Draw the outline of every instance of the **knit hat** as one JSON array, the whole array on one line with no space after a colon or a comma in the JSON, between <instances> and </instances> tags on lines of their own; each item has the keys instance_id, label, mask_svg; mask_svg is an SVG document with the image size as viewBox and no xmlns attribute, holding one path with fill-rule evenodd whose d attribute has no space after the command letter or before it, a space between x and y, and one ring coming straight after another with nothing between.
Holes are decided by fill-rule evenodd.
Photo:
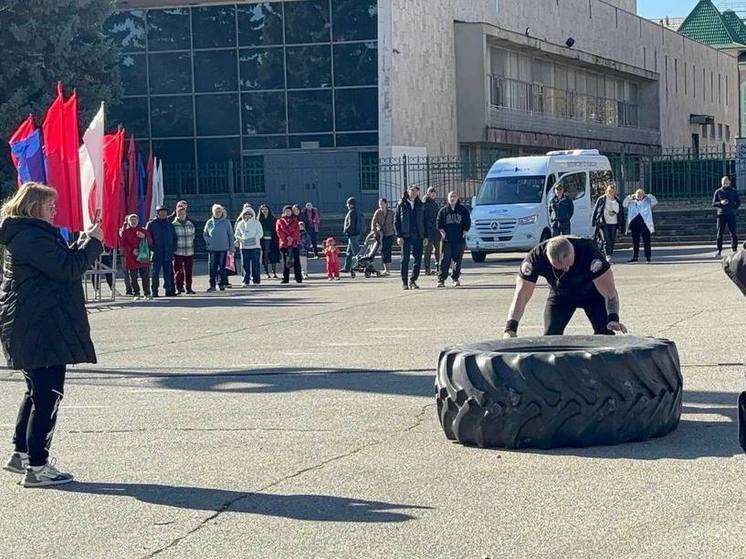
<instances>
[{"instance_id":1,"label":"knit hat","mask_svg":"<svg viewBox=\"0 0 746 559\"><path fill-rule=\"evenodd\" d=\"M287 210L291 210L292 212L292 206L290 205L285 205L283 208L282 212L284 213Z\"/></svg>"},{"instance_id":2,"label":"knit hat","mask_svg":"<svg viewBox=\"0 0 746 559\"><path fill-rule=\"evenodd\" d=\"M353 197L347 198L346 205L356 206L356 199Z\"/></svg>"}]
</instances>

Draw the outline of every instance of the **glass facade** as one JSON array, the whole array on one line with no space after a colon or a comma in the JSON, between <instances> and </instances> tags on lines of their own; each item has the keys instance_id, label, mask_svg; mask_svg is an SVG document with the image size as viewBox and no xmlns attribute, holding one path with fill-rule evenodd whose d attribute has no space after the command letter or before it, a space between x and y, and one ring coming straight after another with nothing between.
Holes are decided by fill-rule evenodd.
<instances>
[{"instance_id":1,"label":"glass facade","mask_svg":"<svg viewBox=\"0 0 746 559\"><path fill-rule=\"evenodd\" d=\"M295 0L284 2L262 2L195 7L118 11L107 21L106 32L123 51L120 63L125 95L122 105L111 109L110 123L121 123L140 139L152 141L156 154L173 163L197 165L229 160L252 168L239 174L253 183L243 186L243 192L256 189L257 151L306 148L316 146L378 148L378 107L377 0Z\"/></svg>"}]
</instances>

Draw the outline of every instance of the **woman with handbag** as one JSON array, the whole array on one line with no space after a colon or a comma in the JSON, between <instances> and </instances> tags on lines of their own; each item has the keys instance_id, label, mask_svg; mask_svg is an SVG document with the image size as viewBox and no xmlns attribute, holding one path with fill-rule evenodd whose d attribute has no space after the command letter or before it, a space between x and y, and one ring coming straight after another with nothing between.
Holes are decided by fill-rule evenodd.
<instances>
[{"instance_id":1,"label":"woman with handbag","mask_svg":"<svg viewBox=\"0 0 746 559\"><path fill-rule=\"evenodd\" d=\"M222 292L228 285L228 266L230 266L228 255L232 253L235 242L234 234L232 225L223 206L215 203L212 207L212 216L205 224L203 236L208 253L209 269L209 280L210 286L206 292L216 292L216 284Z\"/></svg>"},{"instance_id":2,"label":"woman with handbag","mask_svg":"<svg viewBox=\"0 0 746 559\"><path fill-rule=\"evenodd\" d=\"M125 260L127 272L129 276L134 301L140 301L140 288L138 284L138 275L141 279L143 294L147 300L152 300L150 285L150 272L151 250L153 242L150 232L139 225L139 218L137 214L131 214L126 217L126 227L120 231L120 242Z\"/></svg>"},{"instance_id":3,"label":"woman with handbag","mask_svg":"<svg viewBox=\"0 0 746 559\"><path fill-rule=\"evenodd\" d=\"M622 203L617 196L616 185L609 185L606 190L604 195L598 199L595 205L592 218L592 224L596 231L600 234L604 247L607 261L611 262L615 246L616 237L618 232L623 232L625 225L624 212L624 208Z\"/></svg>"}]
</instances>

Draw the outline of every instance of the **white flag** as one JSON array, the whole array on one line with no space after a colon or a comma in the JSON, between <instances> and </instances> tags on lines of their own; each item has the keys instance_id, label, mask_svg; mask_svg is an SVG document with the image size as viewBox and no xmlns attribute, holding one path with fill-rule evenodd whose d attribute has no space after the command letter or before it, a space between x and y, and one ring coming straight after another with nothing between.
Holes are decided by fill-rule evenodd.
<instances>
[{"instance_id":1,"label":"white flag","mask_svg":"<svg viewBox=\"0 0 746 559\"><path fill-rule=\"evenodd\" d=\"M158 189L157 188L158 204L162 206L165 202L165 192L163 174L162 160L159 159L157 167Z\"/></svg>"},{"instance_id":2,"label":"white flag","mask_svg":"<svg viewBox=\"0 0 746 559\"><path fill-rule=\"evenodd\" d=\"M153 177L149 179L152 180L152 190L151 205L149 209L149 219L154 219L157 217L156 212L156 208L159 204L157 194L157 182L158 176L157 171L158 159L153 156L152 176Z\"/></svg>"},{"instance_id":3,"label":"white flag","mask_svg":"<svg viewBox=\"0 0 746 559\"><path fill-rule=\"evenodd\" d=\"M83 144L79 149L80 172L81 178L81 196L84 227L89 227L100 215L103 203L104 177L103 147L105 125L104 120L105 108L103 102L100 109L83 135Z\"/></svg>"}]
</instances>

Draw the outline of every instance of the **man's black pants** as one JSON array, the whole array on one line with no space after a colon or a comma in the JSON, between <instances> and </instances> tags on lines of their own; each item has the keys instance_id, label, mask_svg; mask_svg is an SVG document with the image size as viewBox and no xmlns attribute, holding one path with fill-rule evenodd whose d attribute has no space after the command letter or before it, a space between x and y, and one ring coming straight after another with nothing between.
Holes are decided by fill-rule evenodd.
<instances>
[{"instance_id":1,"label":"man's black pants","mask_svg":"<svg viewBox=\"0 0 746 559\"><path fill-rule=\"evenodd\" d=\"M465 245L462 243L457 243L442 241L441 258L439 276L439 281L445 281L448 276L452 261L454 266L452 277L453 280L458 280L460 277Z\"/></svg>"},{"instance_id":2,"label":"man's black pants","mask_svg":"<svg viewBox=\"0 0 746 559\"><path fill-rule=\"evenodd\" d=\"M298 247L287 248L282 249L283 263L283 276L282 283L289 283L290 271L292 269L294 273L294 278L297 283L302 283L303 280L302 271L300 260L300 251Z\"/></svg>"},{"instance_id":3,"label":"man's black pants","mask_svg":"<svg viewBox=\"0 0 746 559\"><path fill-rule=\"evenodd\" d=\"M552 234L554 237L562 235L571 235L571 222L552 222Z\"/></svg>"},{"instance_id":4,"label":"man's black pants","mask_svg":"<svg viewBox=\"0 0 746 559\"><path fill-rule=\"evenodd\" d=\"M562 335L577 309L583 309L591 324L595 335L614 335L608 328L608 314L606 308L605 300L601 294L595 291L585 297L572 297L554 294L550 294L545 308L544 317L545 328L544 335Z\"/></svg>"},{"instance_id":5,"label":"man's black pants","mask_svg":"<svg viewBox=\"0 0 746 559\"><path fill-rule=\"evenodd\" d=\"M407 284L411 281L416 282L419 277L423 254L423 239L409 237L405 239L402 247L401 266L401 276L403 284ZM409 264L410 254L414 260L411 279L409 277Z\"/></svg>"},{"instance_id":6,"label":"man's black pants","mask_svg":"<svg viewBox=\"0 0 746 559\"><path fill-rule=\"evenodd\" d=\"M723 239L726 228L730 231L731 241L733 251L738 250L737 223L737 215L719 215L717 218L717 251L721 253L723 246Z\"/></svg>"},{"instance_id":7,"label":"man's black pants","mask_svg":"<svg viewBox=\"0 0 746 559\"><path fill-rule=\"evenodd\" d=\"M49 456L49 452L55 428L58 409L63 396L66 367L64 365L31 370L23 372L26 381L27 389L21 404L18 415L13 440L15 451L29 454L30 466L42 466L46 464Z\"/></svg>"}]
</instances>

